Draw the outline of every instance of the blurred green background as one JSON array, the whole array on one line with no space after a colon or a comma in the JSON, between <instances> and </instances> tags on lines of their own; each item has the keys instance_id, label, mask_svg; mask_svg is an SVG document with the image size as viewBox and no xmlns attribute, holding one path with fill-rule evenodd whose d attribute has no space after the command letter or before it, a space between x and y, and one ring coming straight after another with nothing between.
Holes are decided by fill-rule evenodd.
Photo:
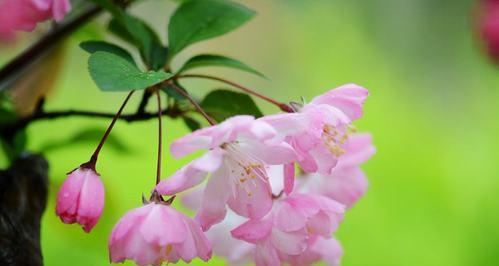
<instances>
[{"instance_id":1,"label":"blurred green background","mask_svg":"<svg viewBox=\"0 0 499 266\"><path fill-rule=\"evenodd\" d=\"M372 132L378 153L364 166L370 181L370 187L365 197L348 213L337 234L345 250L342 265L499 265L499 69L490 64L474 37L472 22L473 0L322 0L310 1L288 0L249 0L240 2L258 11L259 15L240 29L221 38L201 43L188 49L173 63L175 67L192 54L200 52L215 52L241 59L267 75L270 81L226 69L205 69L205 73L214 73L242 83L283 101L307 99L339 85L352 82L368 87L371 95L366 104L364 117L356 124L360 131ZM77 141L71 139L75 134L87 129L104 131L108 120L75 117L34 123L29 128L29 149L35 151L43 150L50 162L51 194L42 225L42 243L46 265L108 265L107 238L113 226L126 211L141 204L141 194L150 191L155 177L157 121L131 123L119 122L112 134L122 145L106 145L101 153L98 169L106 186L106 205L102 218L91 234L84 233L79 227L62 224L54 214L55 195L67 172L88 159L99 140ZM50 94L46 107L47 111L73 108L115 112L126 94L100 92L92 82L86 70L87 55L76 46L79 42L105 35L100 26L107 19L101 18L77 33L65 45L66 55L56 90ZM166 0L147 0L133 7L133 13L142 15L158 29L165 41L167 19L176 4ZM188 132L181 121L165 119L165 136L169 142ZM200 97L218 84L209 82L192 81L188 87L193 94ZM187 162L189 158L178 160L165 153L163 164L166 176ZM140 97L136 95L125 111L134 112ZM278 112L274 107L258 101L266 113ZM12 47L2 53L3 62L12 55ZM213 266L224 263L217 259L210 262ZM151 101L150 107L153 111L156 105ZM1 165L5 166L5 158L1 157ZM56 143L65 144L55 149Z\"/></svg>"}]
</instances>

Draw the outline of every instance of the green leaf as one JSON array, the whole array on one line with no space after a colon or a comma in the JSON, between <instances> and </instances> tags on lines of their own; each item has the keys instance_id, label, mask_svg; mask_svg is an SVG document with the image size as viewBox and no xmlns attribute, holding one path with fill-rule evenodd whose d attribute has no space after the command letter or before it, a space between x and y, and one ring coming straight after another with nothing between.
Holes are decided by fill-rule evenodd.
<instances>
[{"instance_id":1,"label":"green leaf","mask_svg":"<svg viewBox=\"0 0 499 266\"><path fill-rule=\"evenodd\" d=\"M141 56L144 61L151 69L156 70L160 69L166 64L168 49L162 45L161 41L152 28L146 23L138 18L124 12L118 17L116 17L110 21L108 28L110 31L122 39L139 48Z\"/></svg>"},{"instance_id":2,"label":"green leaf","mask_svg":"<svg viewBox=\"0 0 499 266\"><path fill-rule=\"evenodd\" d=\"M115 54L99 51L91 55L88 62L89 71L94 81L101 90L106 91L127 91L144 89L161 82L173 76L173 74L162 71L164 70L143 72L139 70L137 66L126 59Z\"/></svg>"},{"instance_id":3,"label":"green leaf","mask_svg":"<svg viewBox=\"0 0 499 266\"><path fill-rule=\"evenodd\" d=\"M252 115L256 117L260 117L263 115L259 109L249 95L232 91L226 90L216 90L209 93L203 100L200 105L205 111L217 121L220 122L232 116L245 114Z\"/></svg>"},{"instance_id":4,"label":"green leaf","mask_svg":"<svg viewBox=\"0 0 499 266\"><path fill-rule=\"evenodd\" d=\"M212 66L219 66L233 68L252 73L265 78L265 76L251 67L240 61L227 57L219 55L206 54L202 54L191 58L180 68L179 73L187 71L194 68Z\"/></svg>"},{"instance_id":5,"label":"green leaf","mask_svg":"<svg viewBox=\"0 0 499 266\"><path fill-rule=\"evenodd\" d=\"M170 58L188 46L194 43L219 36L229 32L237 28L246 22L254 16L255 12L239 4L230 1L212 0L198 0L194 1L189 1L184 3L175 11L170 20L168 28L168 35L170 50Z\"/></svg>"},{"instance_id":6,"label":"green leaf","mask_svg":"<svg viewBox=\"0 0 499 266\"><path fill-rule=\"evenodd\" d=\"M192 131L193 131L197 130L201 128L201 126L200 122L190 117L183 117L183 120L186 126Z\"/></svg>"},{"instance_id":7,"label":"green leaf","mask_svg":"<svg viewBox=\"0 0 499 266\"><path fill-rule=\"evenodd\" d=\"M116 45L102 41L88 41L80 43L80 47L84 50L92 54L99 51L108 52L116 55L128 60L130 62L134 64L136 63L133 59L133 58L129 52L122 48Z\"/></svg>"}]
</instances>

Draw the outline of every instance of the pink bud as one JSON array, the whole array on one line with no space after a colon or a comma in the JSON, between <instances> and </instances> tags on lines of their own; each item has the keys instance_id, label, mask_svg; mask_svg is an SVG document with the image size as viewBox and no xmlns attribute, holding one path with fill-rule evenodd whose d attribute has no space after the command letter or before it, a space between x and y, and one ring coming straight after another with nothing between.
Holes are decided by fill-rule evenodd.
<instances>
[{"instance_id":1,"label":"pink bud","mask_svg":"<svg viewBox=\"0 0 499 266\"><path fill-rule=\"evenodd\" d=\"M171 263L176 263L181 259L188 263L197 256L205 261L210 260L212 252L211 245L202 231L200 226L197 222L163 203L150 203L142 207L132 210L125 214L116 225L111 234L109 241L110 262L122 262L128 259L135 261L139 265L160 265L164 262Z\"/></svg>"},{"instance_id":2,"label":"pink bud","mask_svg":"<svg viewBox=\"0 0 499 266\"><path fill-rule=\"evenodd\" d=\"M478 12L476 20L476 24L480 37L484 43L485 48L490 57L494 62L499 63L499 1L495 0L481 0L479 5Z\"/></svg>"},{"instance_id":3,"label":"pink bud","mask_svg":"<svg viewBox=\"0 0 499 266\"><path fill-rule=\"evenodd\" d=\"M58 192L57 199L56 214L60 217L63 222L68 224L77 223L83 226L84 231L89 232L93 228L100 218L104 204L104 186L99 176L94 170L80 167L69 174Z\"/></svg>"}]
</instances>

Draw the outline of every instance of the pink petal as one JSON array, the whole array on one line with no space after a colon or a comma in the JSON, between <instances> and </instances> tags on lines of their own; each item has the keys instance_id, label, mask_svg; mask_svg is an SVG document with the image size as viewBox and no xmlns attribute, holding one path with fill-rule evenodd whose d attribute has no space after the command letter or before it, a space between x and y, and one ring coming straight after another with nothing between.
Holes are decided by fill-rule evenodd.
<instances>
[{"instance_id":1,"label":"pink petal","mask_svg":"<svg viewBox=\"0 0 499 266\"><path fill-rule=\"evenodd\" d=\"M176 157L181 157L200 149L212 149L218 147L224 143L233 142L236 138L240 131L247 130L254 120L254 117L245 115L240 115L238 116L234 116L219 124L204 128L198 130L181 138L174 141L171 145L170 149L172 154Z\"/></svg>"},{"instance_id":2,"label":"pink petal","mask_svg":"<svg viewBox=\"0 0 499 266\"><path fill-rule=\"evenodd\" d=\"M313 99L311 103L314 104L325 104L334 106L342 110L346 114L353 120L360 118L362 115L362 110L364 102L368 95L368 90L355 84L346 84L330 91Z\"/></svg>"},{"instance_id":3,"label":"pink petal","mask_svg":"<svg viewBox=\"0 0 499 266\"><path fill-rule=\"evenodd\" d=\"M376 151L375 147L372 144L372 138L371 134L365 133L361 134L352 134L344 145L346 153L339 158L339 167L357 166L363 163L369 159Z\"/></svg>"},{"instance_id":4,"label":"pink petal","mask_svg":"<svg viewBox=\"0 0 499 266\"><path fill-rule=\"evenodd\" d=\"M337 266L340 264L340 260L343 254L343 250L339 242L335 238L325 239L320 238L311 246L311 250L321 255L323 261L327 263L327 265L332 266Z\"/></svg>"},{"instance_id":5,"label":"pink petal","mask_svg":"<svg viewBox=\"0 0 499 266\"><path fill-rule=\"evenodd\" d=\"M255 157L259 159L265 163L271 165L278 165L292 162L296 160L296 155L294 150L289 144L284 142L276 143L264 143L248 140L244 140L246 141L238 143L238 145L243 152L250 154Z\"/></svg>"},{"instance_id":6,"label":"pink petal","mask_svg":"<svg viewBox=\"0 0 499 266\"><path fill-rule=\"evenodd\" d=\"M295 167L294 163L288 163L283 166L284 168L284 192L288 195L293 191L295 178Z\"/></svg>"},{"instance_id":7,"label":"pink petal","mask_svg":"<svg viewBox=\"0 0 499 266\"><path fill-rule=\"evenodd\" d=\"M276 136L277 135L277 131L269 124L260 120L254 120L250 125L249 123L249 128L246 130L240 132L239 136L245 137L246 138L258 140L260 141L267 140Z\"/></svg>"},{"instance_id":8,"label":"pink petal","mask_svg":"<svg viewBox=\"0 0 499 266\"><path fill-rule=\"evenodd\" d=\"M307 217L286 202L282 202L276 209L274 216L274 223L275 227L282 231L286 231L287 232L292 231L296 231L300 229L305 227L306 223Z\"/></svg>"},{"instance_id":9,"label":"pink petal","mask_svg":"<svg viewBox=\"0 0 499 266\"><path fill-rule=\"evenodd\" d=\"M242 216L254 219L259 219L266 215L272 207L272 195L269 183L258 177L254 179L246 181L244 185L239 183L235 185L235 193L231 193L228 202L230 208L236 213Z\"/></svg>"},{"instance_id":10,"label":"pink petal","mask_svg":"<svg viewBox=\"0 0 499 266\"><path fill-rule=\"evenodd\" d=\"M80 193L87 171L78 168L69 174L59 190L57 197L56 213L59 215L73 208L73 215L76 211L77 200L79 197Z\"/></svg>"},{"instance_id":11,"label":"pink petal","mask_svg":"<svg viewBox=\"0 0 499 266\"><path fill-rule=\"evenodd\" d=\"M231 235L235 238L241 240L251 243L257 243L261 240L267 238L271 232L272 224L272 219L263 219L261 220L249 220L231 231Z\"/></svg>"},{"instance_id":12,"label":"pink petal","mask_svg":"<svg viewBox=\"0 0 499 266\"><path fill-rule=\"evenodd\" d=\"M255 262L256 266L274 266L281 265L281 261L280 260L277 252L270 242L271 241L265 241L265 242L257 245L255 251Z\"/></svg>"},{"instance_id":13,"label":"pink petal","mask_svg":"<svg viewBox=\"0 0 499 266\"><path fill-rule=\"evenodd\" d=\"M53 0L30 0L30 1L37 9L47 11L45 10L49 10L51 5L52 5Z\"/></svg>"},{"instance_id":14,"label":"pink petal","mask_svg":"<svg viewBox=\"0 0 499 266\"><path fill-rule=\"evenodd\" d=\"M320 235L326 238L330 238L332 233L337 229L336 227L337 223L334 223L327 214L323 212L320 212L310 218L307 222L307 232L310 234L316 235Z\"/></svg>"},{"instance_id":15,"label":"pink petal","mask_svg":"<svg viewBox=\"0 0 499 266\"><path fill-rule=\"evenodd\" d=\"M360 167L351 167L347 168L338 168L333 171L332 175L324 177L325 181L321 190L324 195L329 197L341 203L351 207L358 201L358 199L364 195L367 189L368 185L368 181Z\"/></svg>"},{"instance_id":16,"label":"pink petal","mask_svg":"<svg viewBox=\"0 0 499 266\"><path fill-rule=\"evenodd\" d=\"M151 203L153 206L144 218L141 226L140 227L140 232L145 240L149 243L160 246L165 246L168 244L179 243L185 240L187 232L187 229L180 214L176 211L165 205Z\"/></svg>"},{"instance_id":17,"label":"pink petal","mask_svg":"<svg viewBox=\"0 0 499 266\"><path fill-rule=\"evenodd\" d=\"M213 173L208 182L204 191L202 204L196 216L196 220L201 224L203 231L207 231L211 226L222 221L226 214L226 204L231 192L228 168L224 165L214 173Z\"/></svg>"},{"instance_id":18,"label":"pink petal","mask_svg":"<svg viewBox=\"0 0 499 266\"><path fill-rule=\"evenodd\" d=\"M148 214L153 205L149 204L142 207L128 211L118 222L113 229L109 239L109 243L111 244L125 237L125 235L129 233L130 230L140 224L144 216Z\"/></svg>"},{"instance_id":19,"label":"pink petal","mask_svg":"<svg viewBox=\"0 0 499 266\"><path fill-rule=\"evenodd\" d=\"M190 231L187 235L185 241L179 245L176 246L179 255L184 261L188 263L194 258L198 256L203 260L206 261L210 259L212 254L211 247L210 243L202 231L199 224L188 217L184 216L184 221L185 225Z\"/></svg>"},{"instance_id":20,"label":"pink petal","mask_svg":"<svg viewBox=\"0 0 499 266\"><path fill-rule=\"evenodd\" d=\"M301 230L292 232L284 232L277 229L273 229L271 235L272 245L280 251L286 254L297 255L303 252L307 247L307 234L305 230Z\"/></svg>"},{"instance_id":21,"label":"pink petal","mask_svg":"<svg viewBox=\"0 0 499 266\"><path fill-rule=\"evenodd\" d=\"M280 113L282 114L268 115L258 119L270 124L277 130L278 134L287 135L293 135L301 132L306 129L307 120L306 116L301 113Z\"/></svg>"},{"instance_id":22,"label":"pink petal","mask_svg":"<svg viewBox=\"0 0 499 266\"><path fill-rule=\"evenodd\" d=\"M71 7L71 5L69 1L67 0L53 0L52 14L54 18L54 20L58 21L58 22L62 20L66 14L70 11Z\"/></svg>"},{"instance_id":23,"label":"pink petal","mask_svg":"<svg viewBox=\"0 0 499 266\"><path fill-rule=\"evenodd\" d=\"M84 230L88 232L93 228L98 221L102 213L104 205L104 187L101 180L98 175L94 174L93 175L93 171L87 171L89 172L86 177L81 190L79 199L78 218L77 217L78 222L84 226Z\"/></svg>"},{"instance_id":24,"label":"pink petal","mask_svg":"<svg viewBox=\"0 0 499 266\"><path fill-rule=\"evenodd\" d=\"M219 149L215 149L210 151L179 170L170 177L162 181L157 185L156 190L163 195L172 195L182 191L186 190L199 184L204 180L208 172L216 171L221 165L223 160L223 150Z\"/></svg>"}]
</instances>

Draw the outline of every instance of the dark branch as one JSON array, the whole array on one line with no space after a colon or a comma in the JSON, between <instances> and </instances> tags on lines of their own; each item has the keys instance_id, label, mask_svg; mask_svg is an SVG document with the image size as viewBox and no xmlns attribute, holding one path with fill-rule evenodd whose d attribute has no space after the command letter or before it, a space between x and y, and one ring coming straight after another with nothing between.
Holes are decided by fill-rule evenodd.
<instances>
[{"instance_id":1,"label":"dark branch","mask_svg":"<svg viewBox=\"0 0 499 266\"><path fill-rule=\"evenodd\" d=\"M25 128L29 124L36 121L47 120L72 116L88 117L99 118L112 118L116 115L113 113L109 113L88 111L76 110L66 110L64 111L40 112L36 112L31 115L12 122L0 125L0 134L8 139L12 137L20 130ZM128 122L142 121L157 117L157 112L149 113L144 112L144 113L125 114L120 116L119 119ZM182 115L183 111L176 108L167 108L160 112L164 115L174 118Z\"/></svg>"},{"instance_id":2,"label":"dark branch","mask_svg":"<svg viewBox=\"0 0 499 266\"><path fill-rule=\"evenodd\" d=\"M144 92L140 102L136 113L138 114L142 114L145 113L145 109L148 103L150 98L152 95L152 91L148 89L147 88Z\"/></svg>"}]
</instances>

